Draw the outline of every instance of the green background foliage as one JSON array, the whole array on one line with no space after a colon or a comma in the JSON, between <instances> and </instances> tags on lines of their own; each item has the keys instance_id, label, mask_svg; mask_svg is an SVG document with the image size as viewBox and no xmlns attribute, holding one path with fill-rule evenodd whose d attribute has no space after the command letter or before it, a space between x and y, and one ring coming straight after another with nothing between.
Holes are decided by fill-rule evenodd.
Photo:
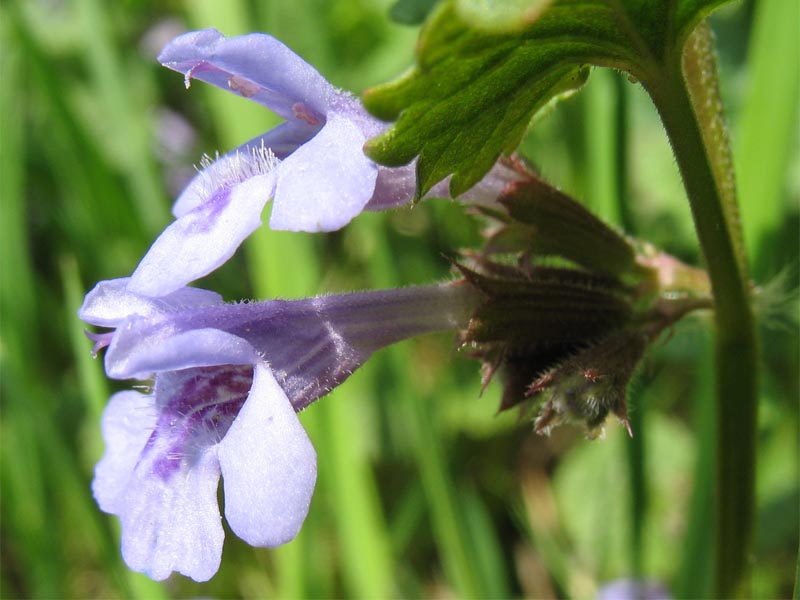
<instances>
[{"instance_id":1,"label":"green background foliage","mask_svg":"<svg viewBox=\"0 0 800 600\"><path fill-rule=\"evenodd\" d=\"M0 202L0 296L2 415L0 424L2 597L552 597L591 597L604 582L636 574L666 582L675 596L704 596L710 587L712 465L704 448L715 446L708 322L700 317L681 325L651 352L630 394L634 440L613 422L604 441L589 442L569 428L542 439L512 413L495 415L500 387L490 386L480 398L477 365L455 351L446 334L413 340L381 352L341 387L300 415L319 454L319 481L308 520L297 540L277 550L254 549L228 534L220 573L205 585L176 576L161 585L126 569L119 554L117 521L99 512L89 491L93 465L102 453L98 421L109 394L130 384L107 381L74 314L86 290L98 280L127 275L169 218L169 203L203 152L224 151L278 123L277 118L253 103L198 83L187 93L180 76L159 67L154 58L163 43L184 29L214 26L230 36L260 29L283 39L338 86L358 91L391 79L411 64L417 29L389 22L390 1L358 0L107 2L87 0L8 2L0 6ZM800 189L798 149L798 6L772 0L728 5L714 17L748 247L758 283L767 282L789 264L787 279L796 287ZM537 118L521 147L550 180L607 219L689 261L697 261L698 251L683 190L663 131L645 93L611 71L593 70L583 91ZM445 256L478 243L479 224L451 202L432 201L387 213L363 215L341 232L328 235L284 234L261 228L227 266L201 283L222 291L226 299L282 297L430 282L451 276ZM753 592L758 597L787 596L791 590L798 531L798 356L796 327L761 329L763 365L759 410L757 520Z\"/></svg>"}]
</instances>

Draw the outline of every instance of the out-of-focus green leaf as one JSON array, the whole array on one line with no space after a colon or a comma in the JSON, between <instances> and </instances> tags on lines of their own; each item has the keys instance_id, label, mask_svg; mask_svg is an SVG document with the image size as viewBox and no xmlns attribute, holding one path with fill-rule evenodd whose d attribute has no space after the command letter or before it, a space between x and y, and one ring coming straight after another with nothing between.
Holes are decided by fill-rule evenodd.
<instances>
[{"instance_id":1,"label":"out-of-focus green leaf","mask_svg":"<svg viewBox=\"0 0 800 600\"><path fill-rule=\"evenodd\" d=\"M518 144L532 115L553 97L578 88L587 79L586 65L608 66L623 70L652 90L660 86L664 65L680 52L689 33L702 18L725 0L684 0L671 3L634 0L556 0L542 10L534 20L520 28L502 31L486 30L491 13L500 18L508 3L499 3L492 8L477 2L464 3L474 9L465 11L457 0L450 0L434 13L420 37L416 67L396 81L368 91L364 98L367 108L382 119L400 119L390 130L367 143L367 153L377 161L390 166L404 165L418 155L418 195L427 192L435 183L452 173L451 193L461 194L485 174L501 153L512 151Z\"/></svg>"},{"instance_id":2,"label":"out-of-focus green leaf","mask_svg":"<svg viewBox=\"0 0 800 600\"><path fill-rule=\"evenodd\" d=\"M433 8L438 0L397 0L392 6L389 13L390 17L396 22L408 25L417 25L423 22Z\"/></svg>"},{"instance_id":3,"label":"out-of-focus green leaf","mask_svg":"<svg viewBox=\"0 0 800 600\"><path fill-rule=\"evenodd\" d=\"M546 8L554 2L551 0L457 0L457 5L460 13L466 21L479 28L496 31L508 31L519 30L533 23Z\"/></svg>"}]
</instances>

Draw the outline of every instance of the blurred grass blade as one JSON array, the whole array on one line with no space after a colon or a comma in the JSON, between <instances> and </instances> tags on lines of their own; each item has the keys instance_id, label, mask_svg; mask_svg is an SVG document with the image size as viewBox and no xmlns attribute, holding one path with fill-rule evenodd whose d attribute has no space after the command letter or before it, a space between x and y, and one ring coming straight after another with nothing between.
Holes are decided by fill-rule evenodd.
<instances>
[{"instance_id":1,"label":"blurred grass blade","mask_svg":"<svg viewBox=\"0 0 800 600\"><path fill-rule=\"evenodd\" d=\"M117 151L141 222L149 233L157 233L168 221L168 206L153 158L152 128L146 117L148 113L134 105L138 96L131 94L128 78L138 75L135 70L141 63L123 64L116 42L112 34L112 13L114 5L96 0L82 0L75 3L84 33L84 60L92 79L93 88L102 108L101 118L105 118L105 132L115 143L113 147Z\"/></svg>"},{"instance_id":2,"label":"blurred grass blade","mask_svg":"<svg viewBox=\"0 0 800 600\"><path fill-rule=\"evenodd\" d=\"M381 508L371 464L365 451L364 437L353 428L362 418L358 408L375 400L374 386L368 386L364 378L367 373L362 372L347 381L345 389L335 391L323 399L315 409L321 412L324 425L319 452L327 452L326 471L320 476L327 479L336 521L336 527L342 552L342 575L348 596L365 599L390 597L394 594L393 567L388 532Z\"/></svg>"},{"instance_id":3,"label":"blurred grass blade","mask_svg":"<svg viewBox=\"0 0 800 600\"><path fill-rule=\"evenodd\" d=\"M798 554L796 560L796 564L795 579L793 595L793 600L800 600L800 542L798 545Z\"/></svg>"},{"instance_id":4,"label":"blurred grass blade","mask_svg":"<svg viewBox=\"0 0 800 600\"><path fill-rule=\"evenodd\" d=\"M595 68L585 88L579 93L586 113L584 119L586 151L586 171L584 177L585 203L592 212L606 222L617 226L621 225L620 204L620 192L616 175L619 142L617 138L618 130L616 124L618 116L615 106L618 101L616 88L614 84L617 74L607 69Z\"/></svg>"},{"instance_id":5,"label":"blurred grass blade","mask_svg":"<svg viewBox=\"0 0 800 600\"><path fill-rule=\"evenodd\" d=\"M754 257L755 275L761 277L775 273L782 265L768 263L774 255L776 248L766 247L781 228L787 205L784 199L787 188L787 175L792 156L797 157L798 119L800 100L800 3L788 1L779 2L763 0L755 3L755 13L748 53L749 80L746 95L738 125L738 141L735 155L743 225L749 254Z\"/></svg>"},{"instance_id":6,"label":"blurred grass blade","mask_svg":"<svg viewBox=\"0 0 800 600\"><path fill-rule=\"evenodd\" d=\"M631 161L630 150L631 144L629 126L631 119L631 104L627 87L630 83L622 73L615 73L613 81L615 102L614 121L615 129L614 133L615 145L614 173L616 197L616 215L617 219L610 222L619 225L626 234L633 235L637 233L633 219L631 188L631 178L628 171Z\"/></svg>"},{"instance_id":7,"label":"blurred grass blade","mask_svg":"<svg viewBox=\"0 0 800 600\"><path fill-rule=\"evenodd\" d=\"M103 372L102 359L93 359L90 350L91 344L84 334L84 325L77 317L77 311L83 300L83 289L76 261L71 255L62 259L60 266L62 283L64 290L64 321L67 325L74 362L77 367L80 395L85 404L85 418L79 436L82 442L81 454L75 458L83 461L84 472L90 472L94 464L100 457L103 451L100 427L102 413L109 396L108 385ZM121 586L129 597L144 600L157 600L168 597L163 585L141 574L132 571L122 562L119 544L119 527L115 517L104 516L89 494L89 484L82 478L77 478L76 482L82 489L70 495L82 501L81 509L86 513L86 520L91 522L92 527L83 526L84 535L92 535L102 550L100 554L107 562L107 568L116 574ZM101 519L114 523L115 535L111 536L107 530L101 531L99 523Z\"/></svg>"},{"instance_id":8,"label":"blurred grass blade","mask_svg":"<svg viewBox=\"0 0 800 600\"><path fill-rule=\"evenodd\" d=\"M698 353L700 360L696 370L699 376L695 379L693 398L689 405L694 407L693 422L697 443L695 468L692 479L693 484L680 569L672 589L676 598L707 598L713 595L714 530L708 525L714 522L714 495L716 442L715 407L709 399L713 397L713 385L710 341L706 335L702 342L703 350Z\"/></svg>"},{"instance_id":9,"label":"blurred grass blade","mask_svg":"<svg viewBox=\"0 0 800 600\"><path fill-rule=\"evenodd\" d=\"M110 396L108 383L104 375L102 359L94 359L91 354L91 343L85 334L85 325L77 318L77 312L82 303L85 290L82 284L76 260L71 255L62 259L60 268L65 297L65 321L68 327L70 342L75 364L78 370L79 388L86 407L87 422L97 430L96 438L99 443L99 428L103 410ZM99 459L100 454L88 457L93 460Z\"/></svg>"},{"instance_id":10,"label":"blurred grass blade","mask_svg":"<svg viewBox=\"0 0 800 600\"><path fill-rule=\"evenodd\" d=\"M3 7L3 18L0 24L4 51L0 55L3 83L0 87L0 105L3 117L3 142L0 146L0 189L3 205L3 217L0 221L0 322L2 333L0 340L0 360L3 407L0 431L2 478L2 518L4 535L20 540L14 549L20 572L7 574L5 557L3 562L4 580L15 579L15 591L5 590L2 594L30 594L43 597L56 595L59 589L60 569L54 553L48 550L47 533L50 523L44 486L45 471L38 448L37 391L30 388L28 357L35 357L37 349L36 300L31 261L27 252L28 244L23 190L25 183L22 161L13 159L25 154L24 120L7 116L22 114L25 97L17 92L24 89L20 75L24 66L23 53L8 43L11 36L7 7Z\"/></svg>"},{"instance_id":11,"label":"blurred grass blade","mask_svg":"<svg viewBox=\"0 0 800 600\"><path fill-rule=\"evenodd\" d=\"M644 524L648 506L647 481L647 475L645 465L647 458L645 454L647 432L644 416L645 407L641 394L637 393L636 381L629 387L628 400L628 415L631 429L634 433L633 437L625 443L629 474L630 496L629 500L631 508L630 516L631 520L630 555L631 573L634 579L640 580L645 575L643 561L645 544L644 539Z\"/></svg>"},{"instance_id":12,"label":"blurred grass blade","mask_svg":"<svg viewBox=\"0 0 800 600\"><path fill-rule=\"evenodd\" d=\"M435 410L434 400L420 395L419 390L408 382L408 369L411 362L406 346L402 345L387 349L388 365L393 385L382 385L381 400L385 402L394 397L402 409L401 414L408 423L412 436L411 448L428 503L433 535L447 579L458 597L485 597L490 594L491 585L483 578L484 572L475 567L477 559L475 544L465 520L467 509L463 503L464 496L448 471L443 448L431 413ZM374 287L389 287L397 284L397 265L385 234L362 218L350 226L360 232L368 247L372 248L369 269ZM500 564L500 558L488 560L494 564ZM485 547L483 551L492 552L492 547Z\"/></svg>"},{"instance_id":13,"label":"blurred grass blade","mask_svg":"<svg viewBox=\"0 0 800 600\"><path fill-rule=\"evenodd\" d=\"M629 501L631 509L630 548L630 567L633 578L639 580L644 578L644 557L646 544L644 539L645 523L648 507L648 481L645 466L647 459L645 452L649 433L645 425L645 404L635 378L628 386L628 411L630 426L635 435L625 443L630 491ZM615 194L611 201L614 207L608 212L611 222L619 225L626 234L635 235L632 219L629 168L630 161L629 148L628 82L622 73L609 73L610 78L609 85L614 87L611 94L614 99L612 142L606 150L613 153L612 178L614 183L608 187Z\"/></svg>"},{"instance_id":14,"label":"blurred grass blade","mask_svg":"<svg viewBox=\"0 0 800 600\"><path fill-rule=\"evenodd\" d=\"M475 570L471 561L469 540L465 531L462 513L456 492L457 488L447 471L441 444L429 413L430 409L427 400L412 393L402 399L410 412L409 421L414 424L414 444L415 458L430 505L432 524L442 563L448 578L458 596L464 598L485 597L485 589L479 580L480 573ZM409 364L402 349L392 348L396 372L400 374L404 365Z\"/></svg>"},{"instance_id":15,"label":"blurred grass blade","mask_svg":"<svg viewBox=\"0 0 800 600\"><path fill-rule=\"evenodd\" d=\"M593 597L595 590L591 580L570 546L563 530L559 525L560 520L556 502L549 477L540 466L528 470L522 477L521 485L523 504L519 514L532 547L540 555L549 576L558 587L564 597Z\"/></svg>"},{"instance_id":16,"label":"blurred grass blade","mask_svg":"<svg viewBox=\"0 0 800 600\"><path fill-rule=\"evenodd\" d=\"M474 568L479 571L485 597L492 598L510 598L511 594L508 584L509 579L503 555L497 533L492 523L487 509L476 490L467 488L463 494L461 503L466 526L470 534L470 538L474 552Z\"/></svg>"}]
</instances>

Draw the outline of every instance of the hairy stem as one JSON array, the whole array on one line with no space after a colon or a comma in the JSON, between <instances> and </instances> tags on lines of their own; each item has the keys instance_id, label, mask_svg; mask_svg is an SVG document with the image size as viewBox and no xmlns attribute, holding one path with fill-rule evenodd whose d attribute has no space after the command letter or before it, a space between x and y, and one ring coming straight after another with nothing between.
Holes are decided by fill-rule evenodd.
<instances>
[{"instance_id":1,"label":"hairy stem","mask_svg":"<svg viewBox=\"0 0 800 600\"><path fill-rule=\"evenodd\" d=\"M668 59L659 76L645 84L659 112L674 151L688 196L698 236L710 277L715 304L715 376L717 435L716 501L716 596L725 597L747 593L747 563L753 536L757 378L757 347L748 281L726 134L722 120L709 30L702 24L687 42L685 54Z\"/></svg>"}]
</instances>

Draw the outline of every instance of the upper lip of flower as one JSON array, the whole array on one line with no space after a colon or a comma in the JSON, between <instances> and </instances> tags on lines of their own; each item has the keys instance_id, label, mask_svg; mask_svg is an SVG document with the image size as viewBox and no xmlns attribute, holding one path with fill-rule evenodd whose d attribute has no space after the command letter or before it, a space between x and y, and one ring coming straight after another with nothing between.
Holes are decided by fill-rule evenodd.
<instances>
[{"instance_id":1,"label":"upper lip of flower","mask_svg":"<svg viewBox=\"0 0 800 600\"><path fill-rule=\"evenodd\" d=\"M226 39L216 28L182 34L168 44L159 56L159 61L165 66L184 74L187 88L191 79L198 79L262 104L286 120L283 124L257 137L222 157L223 161L240 154L249 154L254 148L267 147L282 161L289 159L278 171L275 186L275 198L270 224L273 229L313 231L338 229L360 212L373 195L378 167L363 154L362 147L367 138L383 130L386 126L368 114L356 98L335 88L314 68L281 42L267 34L255 33ZM174 212L179 218L206 197L198 193L195 179L176 201ZM307 199L297 194L293 186L298 180L308 185L309 178L320 183L317 191L325 194L325 188L334 188L336 196L322 200ZM370 177L354 179L347 174L353 171L367 173ZM332 204L336 211L325 211L326 204ZM298 152L305 155L299 160L291 156ZM348 201L347 195L355 196L354 201Z\"/></svg>"},{"instance_id":2,"label":"upper lip of flower","mask_svg":"<svg viewBox=\"0 0 800 600\"><path fill-rule=\"evenodd\" d=\"M226 39L217 29L211 28L184 34L169 43L157 58L162 64L185 75L187 88L191 78L199 79L262 104L285 119L312 132L319 129L330 106L338 92L322 75L281 42L269 35L256 33Z\"/></svg>"},{"instance_id":3,"label":"upper lip of flower","mask_svg":"<svg viewBox=\"0 0 800 600\"><path fill-rule=\"evenodd\" d=\"M333 87L310 65L270 35L256 33L227 39L213 28L181 35L166 46L159 58L168 67L183 73L188 83L193 77L261 103L288 120L210 163L189 184L174 203L173 212L177 218L154 243L131 277L130 289L149 296L164 296L218 268L231 257L241 243L260 225L264 205L272 198L270 228L294 231L331 231L343 227L364 209L379 210L398 206L410 200L415 190L414 164L398 168L379 167L362 153L365 140L381 132L387 125L368 115L358 99ZM446 195L445 186L438 186L433 195Z\"/></svg>"},{"instance_id":4,"label":"upper lip of flower","mask_svg":"<svg viewBox=\"0 0 800 600\"><path fill-rule=\"evenodd\" d=\"M372 200L391 194L390 202L396 205L401 197L410 198L414 186L410 168L393 170L395 183L400 182L404 190L388 190L375 184L383 170L364 155L362 148L367 138L378 133L386 126L367 114L357 99L333 87L316 70L279 41L264 33L226 38L213 28L181 35L166 46L159 58L165 66L185 74L187 83L194 77L262 104L285 118L286 122L218 158L189 183L172 208L177 220L157 239L132 276L130 288L148 296L163 296L216 269L230 258L242 241L261 224L261 213L268 199L274 199L269 225L274 229L298 231L330 231L343 227Z\"/></svg>"}]
</instances>

